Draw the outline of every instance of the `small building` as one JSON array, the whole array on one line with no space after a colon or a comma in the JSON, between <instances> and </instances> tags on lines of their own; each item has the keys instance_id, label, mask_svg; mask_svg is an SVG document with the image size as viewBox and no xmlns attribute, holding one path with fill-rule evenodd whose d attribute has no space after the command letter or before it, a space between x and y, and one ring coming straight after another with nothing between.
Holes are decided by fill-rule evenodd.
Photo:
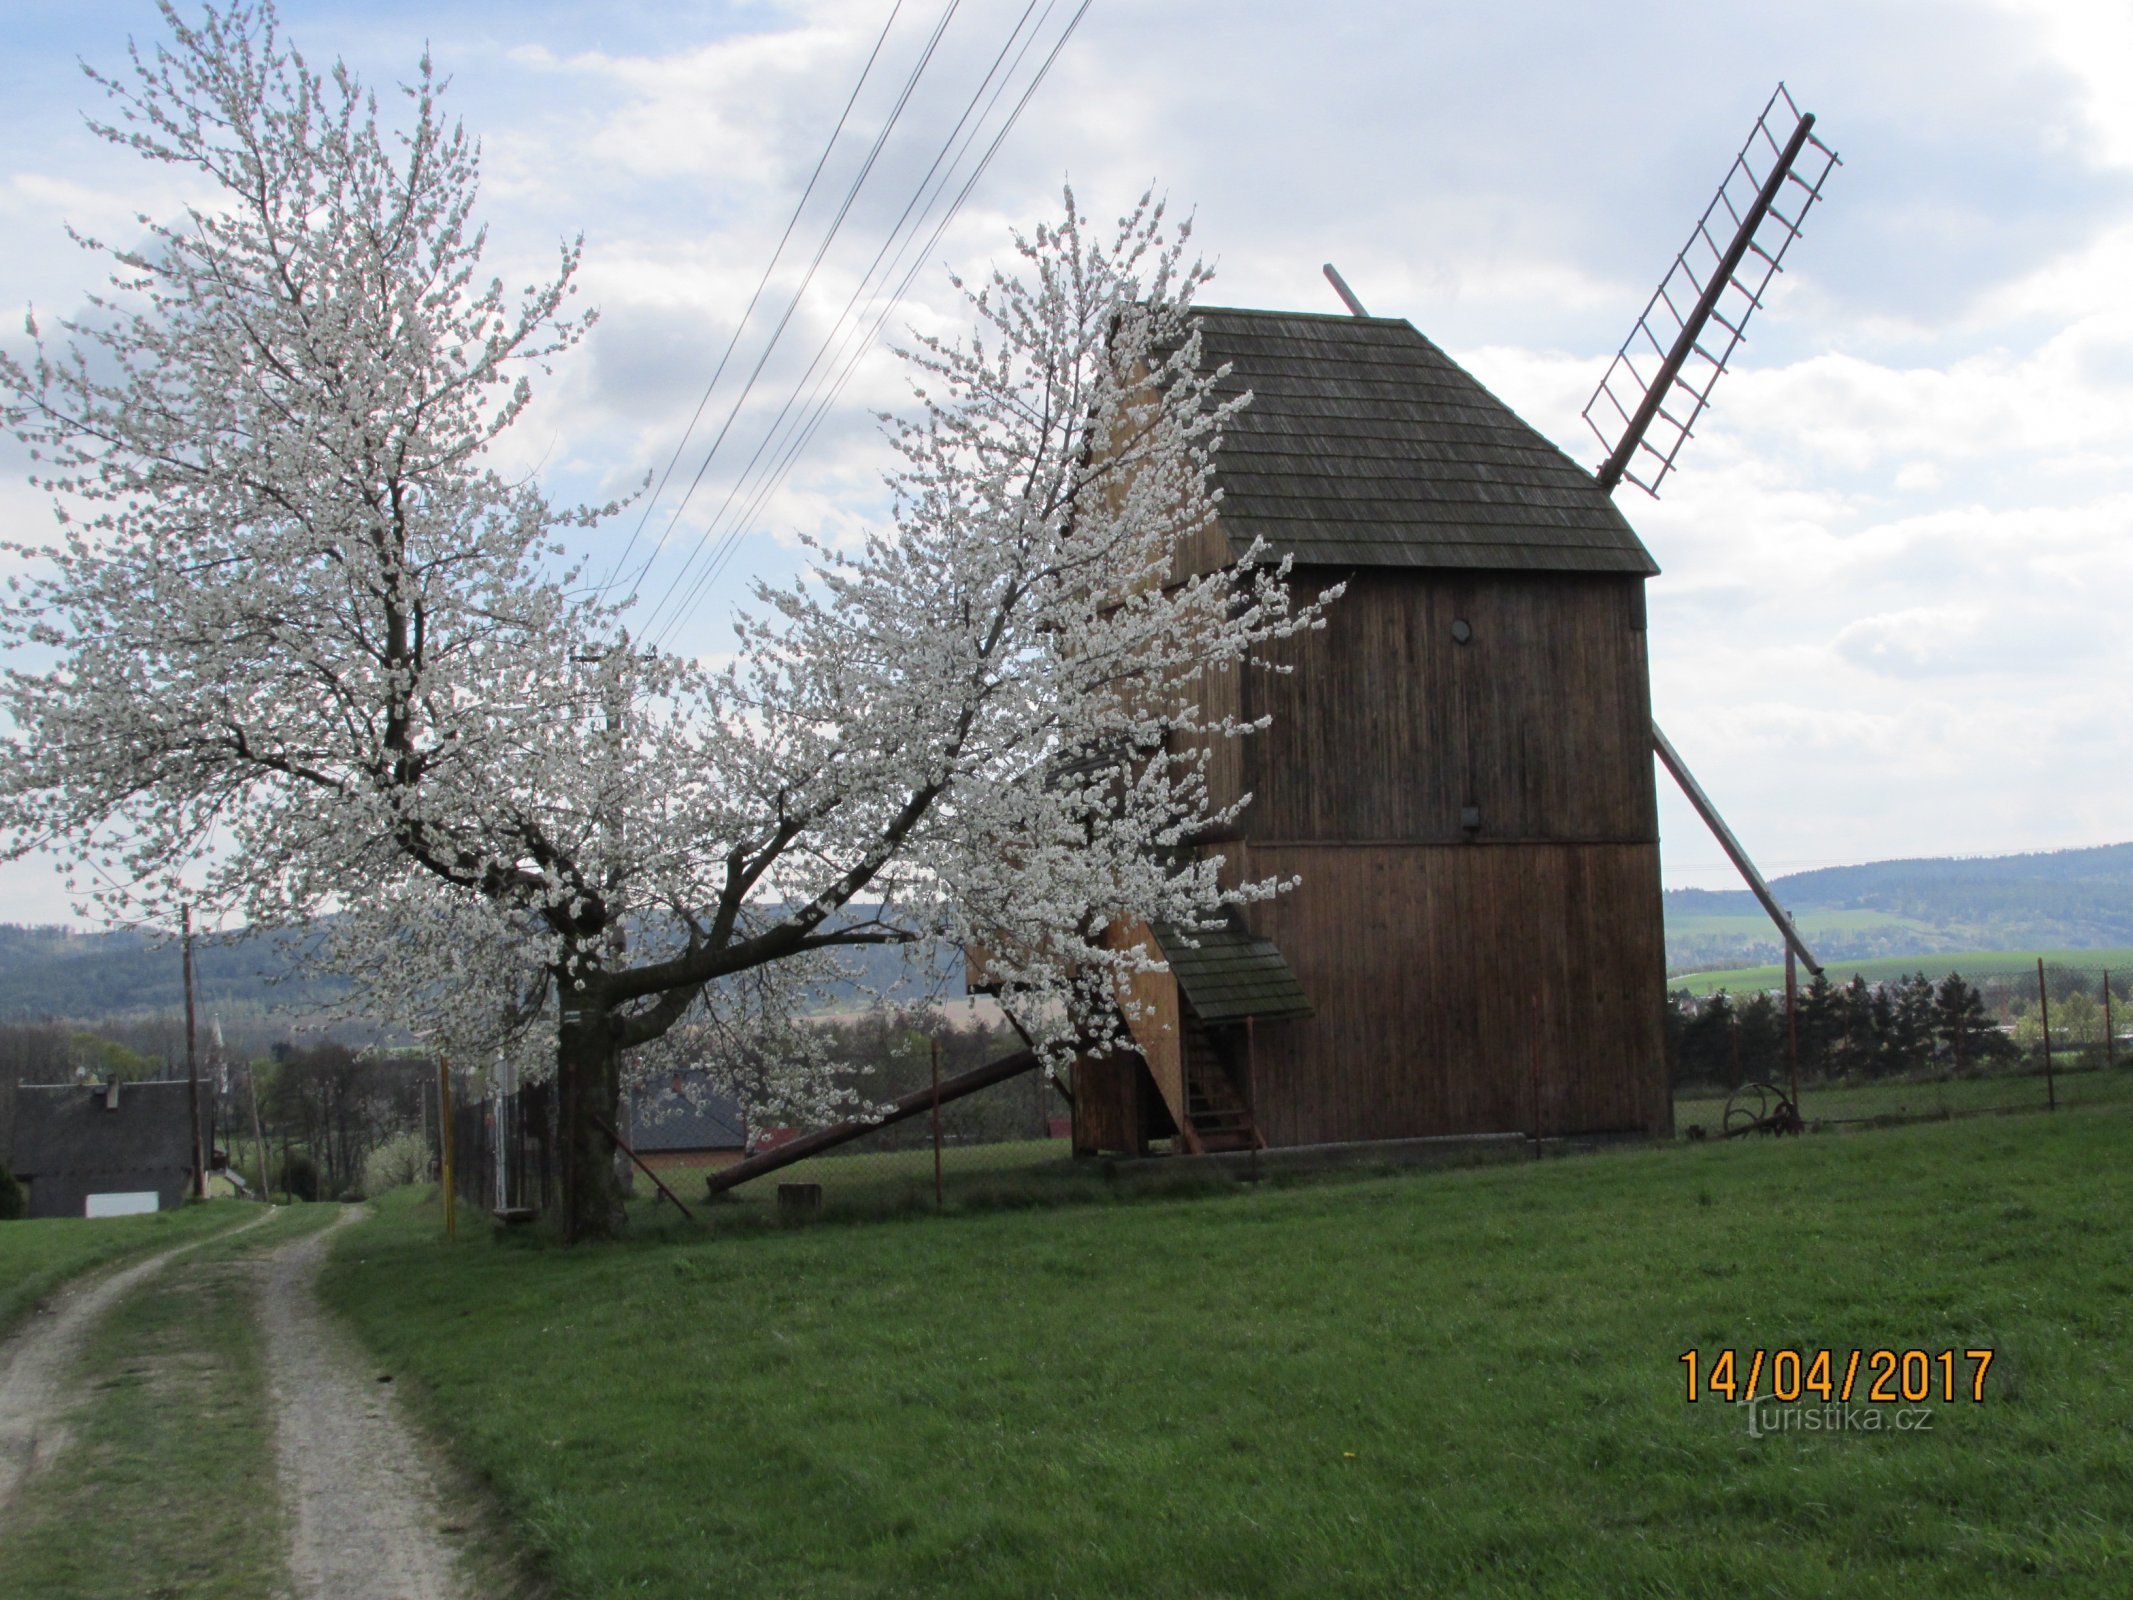
<instances>
[{"instance_id":1,"label":"small building","mask_svg":"<svg viewBox=\"0 0 2133 1600\"><path fill-rule=\"evenodd\" d=\"M184 1081L114 1082L104 1085L22 1085L17 1089L10 1167L27 1192L27 1215L33 1218L110 1216L174 1209L182 1204L193 1186L193 1160L190 1085Z\"/></svg>"},{"instance_id":2,"label":"small building","mask_svg":"<svg viewBox=\"0 0 2133 1600\"><path fill-rule=\"evenodd\" d=\"M645 1166L663 1175L677 1171L710 1170L732 1165L747 1156L749 1145L745 1115L739 1104L729 1096L713 1092L695 1074L673 1073L664 1083L641 1087L630 1092L630 1146Z\"/></svg>"},{"instance_id":3,"label":"small building","mask_svg":"<svg viewBox=\"0 0 2133 1600\"><path fill-rule=\"evenodd\" d=\"M1220 569L1261 537L1274 556L1291 556L1300 598L1346 583L1324 627L1275 646L1271 666L1209 678L1205 711L1271 726L1213 752L1211 803L1252 797L1232 829L1197 846L1225 857L1228 872L1299 885L1191 941L1165 928L1125 930L1159 951L1171 968L1136 983L1135 1053L1075 1065L1076 1152L1136 1151L1172 1135L1186 1151L1474 1134L1665 1134L1672 1125L1664 1056L1664 953L1643 583L1658 569L1606 491L1405 320L1212 309L1199 316L1206 367L1230 366L1220 393L1253 392L1216 455L1219 516L1176 560L1177 578Z\"/></svg>"}]
</instances>

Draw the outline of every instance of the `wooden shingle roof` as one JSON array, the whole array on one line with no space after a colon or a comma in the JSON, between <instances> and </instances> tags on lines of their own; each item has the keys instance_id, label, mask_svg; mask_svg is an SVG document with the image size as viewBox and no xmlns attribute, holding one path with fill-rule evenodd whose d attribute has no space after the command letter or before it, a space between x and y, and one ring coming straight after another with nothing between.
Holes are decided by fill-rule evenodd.
<instances>
[{"instance_id":1,"label":"wooden shingle roof","mask_svg":"<svg viewBox=\"0 0 2133 1600\"><path fill-rule=\"evenodd\" d=\"M1187 1004L1205 1025L1224 1025L1252 1018L1264 1021L1308 1017L1314 1012L1293 970L1271 940L1256 937L1233 925L1194 931L1188 935L1159 922L1151 930Z\"/></svg>"},{"instance_id":2,"label":"wooden shingle roof","mask_svg":"<svg viewBox=\"0 0 2133 1600\"><path fill-rule=\"evenodd\" d=\"M1205 368L1233 367L1217 391L1226 397L1250 389L1254 398L1227 428L1217 460L1221 527L1236 554L1258 537L1299 564L1656 574L1658 568L1598 482L1404 320L1228 309L1199 310Z\"/></svg>"}]
</instances>

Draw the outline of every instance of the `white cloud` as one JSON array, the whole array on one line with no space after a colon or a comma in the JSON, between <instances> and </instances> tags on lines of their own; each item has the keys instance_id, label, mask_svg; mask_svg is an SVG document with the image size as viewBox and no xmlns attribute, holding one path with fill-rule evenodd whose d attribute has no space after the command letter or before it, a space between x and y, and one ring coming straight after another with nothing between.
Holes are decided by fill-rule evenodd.
<instances>
[{"instance_id":1,"label":"white cloud","mask_svg":"<svg viewBox=\"0 0 2133 1600\"><path fill-rule=\"evenodd\" d=\"M1934 5L1814 0L1780 9L1532 0L1487 9L1360 3L1318 13L1268 0L1104 0L934 258L978 265L998 253L1006 224L1045 215L1067 175L1096 216L1112 215L1153 178L1198 219L1197 240L1221 265L1214 301L1334 311L1319 263L1334 259L1375 313L1407 316L1584 464L1600 455L1577 413L1767 95L1774 61L1847 161L1660 502L1623 501L1665 571L1651 593L1655 705L1671 733L1767 867L1940 850L2006 849L2117 839L2133 758L2112 733L2133 657L2118 625L2133 566L2133 329L2123 266L2133 252L2133 104L2119 81L2133 48L2126 7L2015 0ZM496 261L510 283L547 271L558 239L585 230L584 297L604 320L552 380L506 458L569 497L607 498L664 465L776 242L884 14L872 0L601 10L541 6L422 18L322 1L291 11L290 29L317 60L345 48L380 83L411 62L426 28L484 153ZM0 324L26 300L63 312L90 277L58 223L112 233L182 201L182 187L86 140L66 115L85 89L67 58L116 59L133 17L89 11L16 45L26 93L1 108L0 209L12 246L0 276ZM936 67L769 366L645 592L662 592L846 299L945 126L1020 6L967 0ZM683 643L709 652L742 575L791 569L781 534L847 538L880 512L883 447L868 413L902 400L893 362L862 367ZM886 108L865 97L765 303L781 306ZM902 321L951 330L958 313L930 263ZM1670 866L1714 856L1670 800L1663 815ZM18 537L44 506L16 481L0 489L0 517ZM930 17L902 22L880 84L892 89ZM24 915L61 915L36 876L14 871ZM635 512L595 547L595 571L637 522ZM734 354L753 365L759 321ZM676 494L646 519L655 540Z\"/></svg>"}]
</instances>

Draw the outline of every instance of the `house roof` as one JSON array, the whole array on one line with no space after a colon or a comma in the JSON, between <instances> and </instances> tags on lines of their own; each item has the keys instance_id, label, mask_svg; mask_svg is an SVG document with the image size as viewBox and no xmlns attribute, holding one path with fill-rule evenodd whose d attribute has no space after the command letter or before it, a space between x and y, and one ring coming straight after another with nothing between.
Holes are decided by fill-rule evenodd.
<instances>
[{"instance_id":1,"label":"house roof","mask_svg":"<svg viewBox=\"0 0 2133 1600\"><path fill-rule=\"evenodd\" d=\"M1253 401L1230 422L1216 458L1220 524L1235 554L1257 537L1301 564L1651 574L1659 569L1598 482L1403 319L1207 308L1198 313L1205 368L1233 367L1216 391L1226 398L1250 389Z\"/></svg>"},{"instance_id":2,"label":"house roof","mask_svg":"<svg viewBox=\"0 0 2133 1600\"><path fill-rule=\"evenodd\" d=\"M630 1145L639 1153L745 1148L748 1143L745 1114L736 1100L708 1089L699 1074L677 1073L664 1083L636 1090L631 1094Z\"/></svg>"},{"instance_id":3,"label":"house roof","mask_svg":"<svg viewBox=\"0 0 2133 1600\"><path fill-rule=\"evenodd\" d=\"M1269 1021L1310 1016L1314 1011L1300 983L1275 944L1231 924L1187 933L1159 922L1151 930L1187 1004L1205 1025L1239 1023L1248 1018Z\"/></svg>"},{"instance_id":4,"label":"house roof","mask_svg":"<svg viewBox=\"0 0 2133 1600\"><path fill-rule=\"evenodd\" d=\"M154 1081L113 1085L22 1085L17 1089L11 1165L18 1177L45 1179L69 1175L191 1173L193 1163L187 1082Z\"/></svg>"}]
</instances>

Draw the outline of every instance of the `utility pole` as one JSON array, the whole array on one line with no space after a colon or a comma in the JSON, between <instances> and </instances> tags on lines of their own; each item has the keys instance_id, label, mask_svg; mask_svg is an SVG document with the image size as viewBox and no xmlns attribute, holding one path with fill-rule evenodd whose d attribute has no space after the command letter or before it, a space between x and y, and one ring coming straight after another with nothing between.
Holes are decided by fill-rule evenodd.
<instances>
[{"instance_id":1,"label":"utility pole","mask_svg":"<svg viewBox=\"0 0 2133 1600\"><path fill-rule=\"evenodd\" d=\"M194 1198L205 1199L205 1154L201 1131L194 990L193 942L189 903L183 903L181 910L186 1045L192 1144L194 1159Z\"/></svg>"},{"instance_id":2,"label":"utility pole","mask_svg":"<svg viewBox=\"0 0 2133 1600\"><path fill-rule=\"evenodd\" d=\"M268 1167L267 1149L264 1139L256 1080L256 1062L247 1060L247 1072L252 1119L259 1165L259 1200L271 1204L271 1188Z\"/></svg>"}]
</instances>

